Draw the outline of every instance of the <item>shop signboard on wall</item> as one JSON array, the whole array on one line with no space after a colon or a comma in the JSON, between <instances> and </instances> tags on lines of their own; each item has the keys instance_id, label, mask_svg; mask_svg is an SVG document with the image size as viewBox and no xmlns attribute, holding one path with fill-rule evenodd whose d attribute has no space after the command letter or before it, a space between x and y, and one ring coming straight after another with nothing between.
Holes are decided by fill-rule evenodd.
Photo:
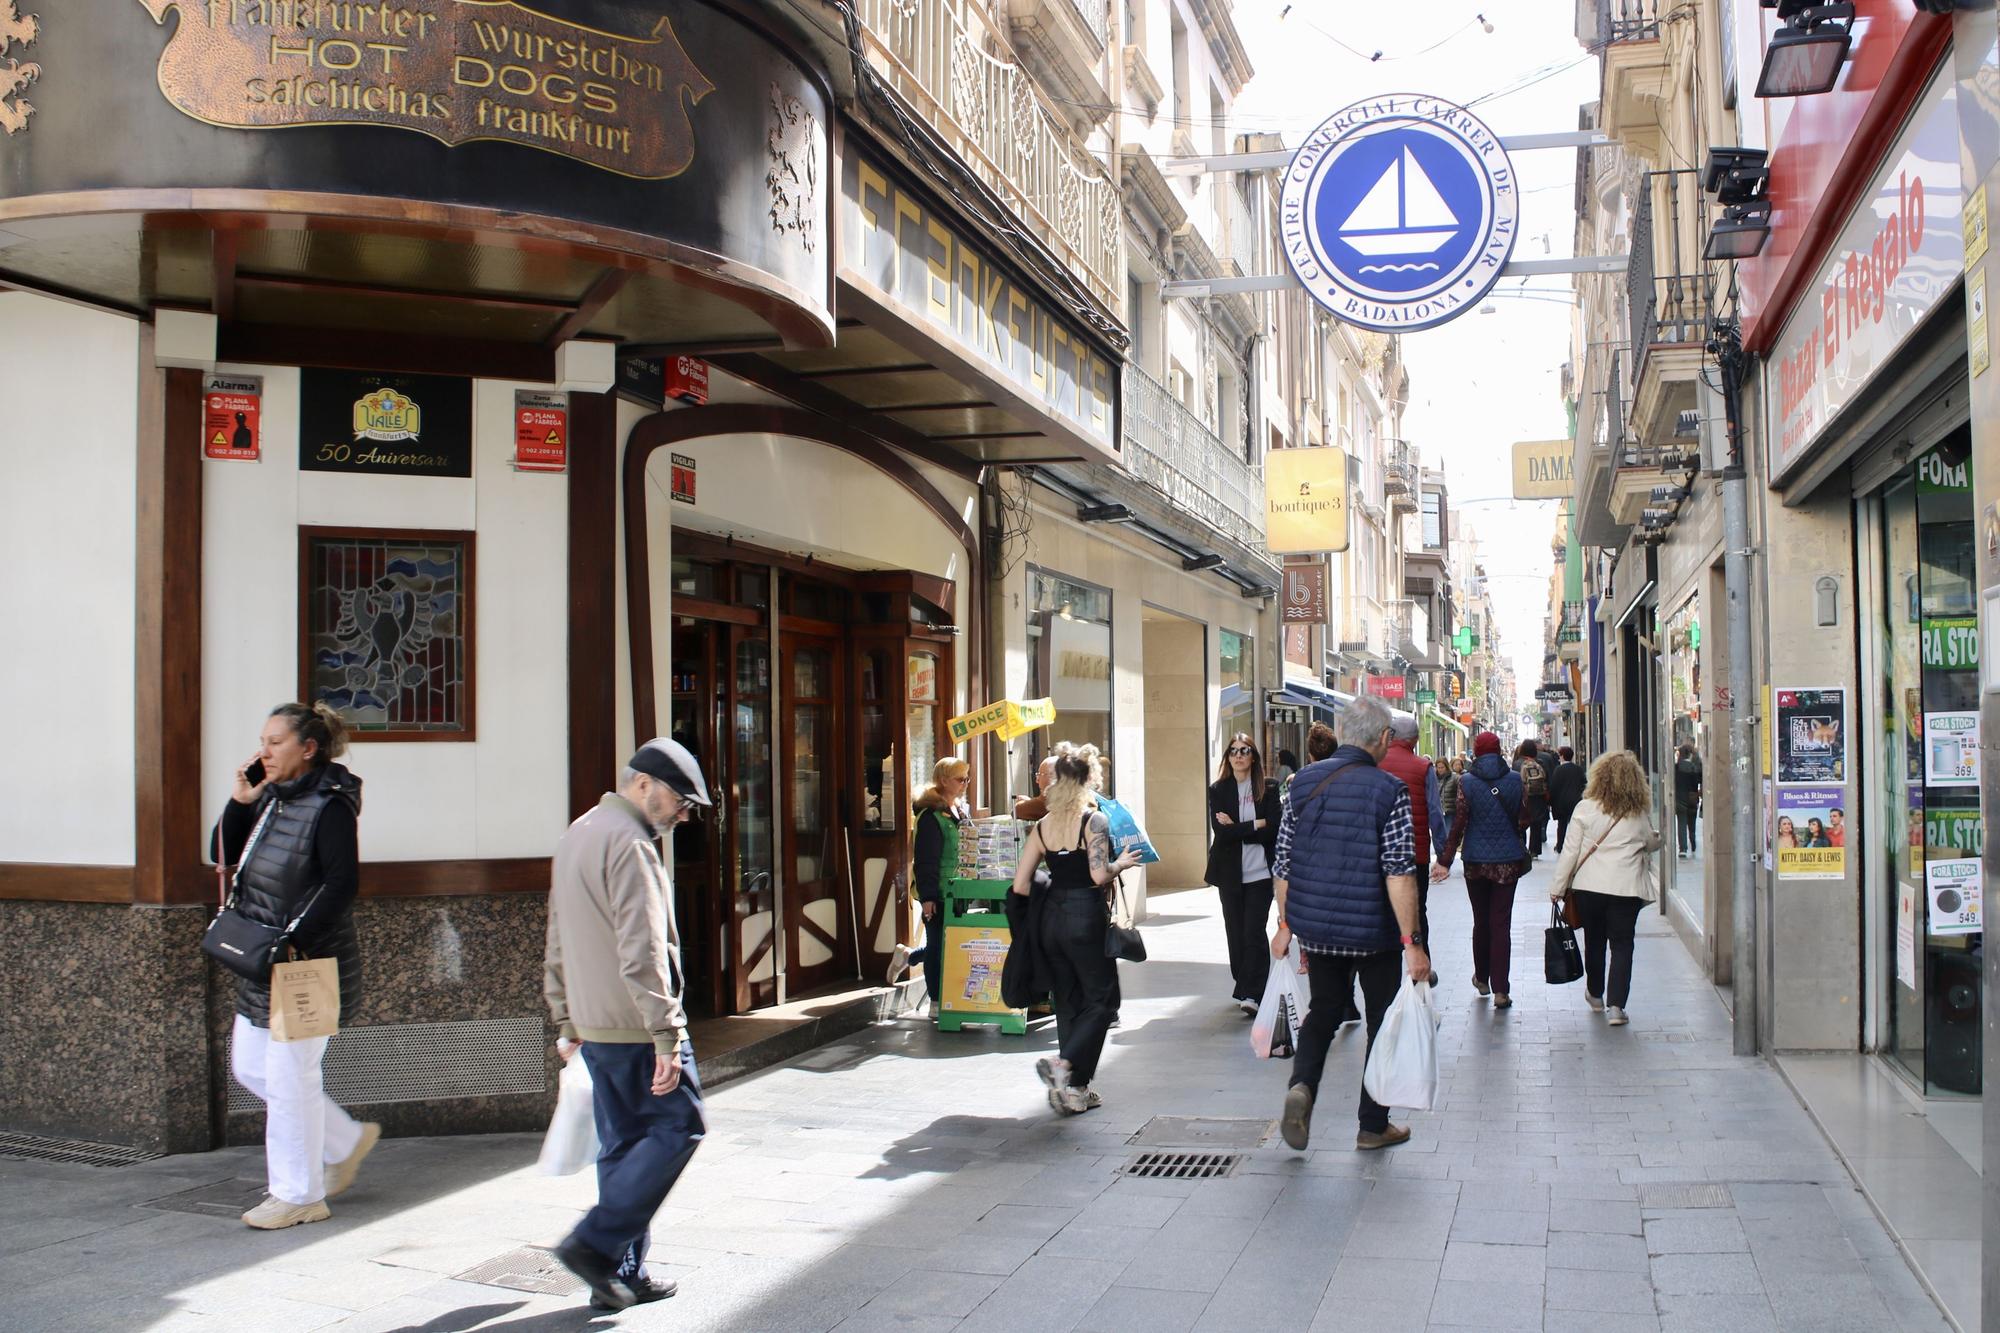
<instances>
[{"instance_id":1,"label":"shop signboard on wall","mask_svg":"<svg viewBox=\"0 0 2000 1333\"><path fill-rule=\"evenodd\" d=\"M1937 74L1767 355L1776 390L1767 395L1769 476L1774 485L1792 473L1841 412L1858 398L1957 282L1965 264L1963 232L1951 219L1961 200L1955 81L1948 65Z\"/></svg>"},{"instance_id":2,"label":"shop signboard on wall","mask_svg":"<svg viewBox=\"0 0 2000 1333\"><path fill-rule=\"evenodd\" d=\"M342 473L470 478L472 474L471 380L457 377L339 371L307 368L300 373L300 469Z\"/></svg>"},{"instance_id":3,"label":"shop signboard on wall","mask_svg":"<svg viewBox=\"0 0 2000 1333\"><path fill-rule=\"evenodd\" d=\"M1929 787L1977 787L1980 781L1980 713L1976 711L1939 711L1924 713L1925 784Z\"/></svg>"},{"instance_id":4,"label":"shop signboard on wall","mask_svg":"<svg viewBox=\"0 0 2000 1333\"><path fill-rule=\"evenodd\" d=\"M1349 548L1348 464L1346 452L1334 446L1273 449L1265 457L1266 547L1275 554L1339 553Z\"/></svg>"},{"instance_id":5,"label":"shop signboard on wall","mask_svg":"<svg viewBox=\"0 0 2000 1333\"><path fill-rule=\"evenodd\" d=\"M1776 748L1776 776L1779 784L1820 784L1843 783L1847 780L1847 739L1845 729L1845 690L1837 688L1780 688L1775 690L1776 724L1773 728L1773 742Z\"/></svg>"},{"instance_id":6,"label":"shop signboard on wall","mask_svg":"<svg viewBox=\"0 0 2000 1333\"><path fill-rule=\"evenodd\" d=\"M1982 931L1981 907L1982 891L1981 863L1977 860L1959 859L1926 862L1925 879L1929 905L1928 934L1934 936L1966 935Z\"/></svg>"},{"instance_id":7,"label":"shop signboard on wall","mask_svg":"<svg viewBox=\"0 0 2000 1333\"><path fill-rule=\"evenodd\" d=\"M1415 692L1415 701L1420 705L1435 705L1439 699L1436 690L1423 689Z\"/></svg>"},{"instance_id":8,"label":"shop signboard on wall","mask_svg":"<svg viewBox=\"0 0 2000 1333\"><path fill-rule=\"evenodd\" d=\"M1922 667L1926 670L1975 670L1978 665L1978 627L1975 617L1954 617L1950 618L1925 618L1922 623L1921 642Z\"/></svg>"},{"instance_id":9,"label":"shop signboard on wall","mask_svg":"<svg viewBox=\"0 0 2000 1333\"><path fill-rule=\"evenodd\" d=\"M515 466L517 470L560 473L566 469L568 425L568 400L565 394L521 390L515 391Z\"/></svg>"},{"instance_id":10,"label":"shop signboard on wall","mask_svg":"<svg viewBox=\"0 0 2000 1333\"><path fill-rule=\"evenodd\" d=\"M1782 878L1805 879L1843 879L1846 869L1846 792L1844 787L1781 788L1777 794L1774 840L1777 874Z\"/></svg>"},{"instance_id":11,"label":"shop signboard on wall","mask_svg":"<svg viewBox=\"0 0 2000 1333\"><path fill-rule=\"evenodd\" d=\"M1406 683L1404 677L1394 676L1371 675L1364 678L1366 692L1384 700L1401 701L1405 696Z\"/></svg>"},{"instance_id":12,"label":"shop signboard on wall","mask_svg":"<svg viewBox=\"0 0 2000 1333\"><path fill-rule=\"evenodd\" d=\"M1516 442L1513 447L1513 496L1519 499L1571 498L1574 494L1573 458L1575 446L1570 440Z\"/></svg>"},{"instance_id":13,"label":"shop signboard on wall","mask_svg":"<svg viewBox=\"0 0 2000 1333\"><path fill-rule=\"evenodd\" d=\"M203 381L203 451L206 458L249 461L259 461L261 456L261 413L262 377L256 375L210 374Z\"/></svg>"},{"instance_id":14,"label":"shop signboard on wall","mask_svg":"<svg viewBox=\"0 0 2000 1333\"><path fill-rule=\"evenodd\" d=\"M1281 619L1284 624L1322 625L1327 622L1328 605L1327 592L1327 570L1324 562L1282 566L1283 591Z\"/></svg>"}]
</instances>

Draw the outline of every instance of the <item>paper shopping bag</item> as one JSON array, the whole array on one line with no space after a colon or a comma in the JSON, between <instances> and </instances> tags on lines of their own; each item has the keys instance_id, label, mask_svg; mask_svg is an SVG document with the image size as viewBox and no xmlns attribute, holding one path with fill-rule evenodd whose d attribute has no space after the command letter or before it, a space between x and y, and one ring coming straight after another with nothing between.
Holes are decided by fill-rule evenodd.
<instances>
[{"instance_id":1,"label":"paper shopping bag","mask_svg":"<svg viewBox=\"0 0 2000 1333\"><path fill-rule=\"evenodd\" d=\"M273 1041L290 1042L333 1036L338 1029L340 1012L340 994L337 959L327 958L288 961L276 964L272 970L270 988L270 1031Z\"/></svg>"}]
</instances>

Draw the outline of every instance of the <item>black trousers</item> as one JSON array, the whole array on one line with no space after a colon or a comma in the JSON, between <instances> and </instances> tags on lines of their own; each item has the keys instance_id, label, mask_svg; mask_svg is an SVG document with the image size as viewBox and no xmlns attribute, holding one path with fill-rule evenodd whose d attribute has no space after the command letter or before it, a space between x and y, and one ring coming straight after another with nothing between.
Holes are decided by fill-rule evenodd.
<instances>
[{"instance_id":1,"label":"black trousers","mask_svg":"<svg viewBox=\"0 0 2000 1333\"><path fill-rule=\"evenodd\" d=\"M1116 1015L1119 995L1115 961L1105 957L1104 948L1109 911L1101 890L1052 888L1041 918L1042 949L1051 982L1057 1022L1059 1054L1070 1066L1069 1082L1075 1087L1091 1084L1112 1021Z\"/></svg>"},{"instance_id":2,"label":"black trousers","mask_svg":"<svg viewBox=\"0 0 2000 1333\"><path fill-rule=\"evenodd\" d=\"M1528 855L1538 857L1543 853L1549 812L1545 807L1530 807L1530 822L1525 831Z\"/></svg>"},{"instance_id":3,"label":"black trousers","mask_svg":"<svg viewBox=\"0 0 2000 1333\"><path fill-rule=\"evenodd\" d=\"M1698 851L1698 812L1693 810L1682 811L1676 810L1678 833L1678 851L1683 854L1692 854Z\"/></svg>"},{"instance_id":4,"label":"black trousers","mask_svg":"<svg viewBox=\"0 0 2000 1333\"><path fill-rule=\"evenodd\" d=\"M1237 888L1219 887L1234 999L1261 1002L1268 978L1271 961L1269 939L1266 933L1273 896L1273 882L1269 878L1246 883Z\"/></svg>"},{"instance_id":5,"label":"black trousers","mask_svg":"<svg viewBox=\"0 0 2000 1333\"><path fill-rule=\"evenodd\" d=\"M1303 1084L1317 1093L1329 1050L1346 1010L1351 1006L1354 986L1358 974L1366 1008L1366 1050L1371 1050L1380 1025L1401 984L1402 974L1400 952L1393 949L1360 957L1306 954L1310 999L1307 1019L1300 1029L1291 1080L1292 1086ZM1389 1126L1389 1111L1369 1097L1364 1086L1359 1096L1358 1119L1362 1131L1381 1133Z\"/></svg>"},{"instance_id":6,"label":"black trousers","mask_svg":"<svg viewBox=\"0 0 2000 1333\"><path fill-rule=\"evenodd\" d=\"M1590 994L1600 996L1608 1006L1624 1008L1629 997L1633 959L1636 921L1645 904L1643 899L1573 889L1584 934L1582 945L1586 970L1586 986ZM1607 947L1609 954L1609 977L1605 976Z\"/></svg>"},{"instance_id":7,"label":"black trousers","mask_svg":"<svg viewBox=\"0 0 2000 1333\"><path fill-rule=\"evenodd\" d=\"M1556 826L1555 851L1559 854L1563 851L1566 837L1566 832L1573 812L1557 812L1555 816Z\"/></svg>"}]
</instances>

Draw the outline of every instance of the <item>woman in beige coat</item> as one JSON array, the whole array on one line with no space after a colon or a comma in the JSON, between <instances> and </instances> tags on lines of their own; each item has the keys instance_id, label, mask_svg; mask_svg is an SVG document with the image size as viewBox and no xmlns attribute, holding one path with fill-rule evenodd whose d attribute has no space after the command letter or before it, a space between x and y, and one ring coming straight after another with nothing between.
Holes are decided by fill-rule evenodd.
<instances>
[{"instance_id":1,"label":"woman in beige coat","mask_svg":"<svg viewBox=\"0 0 2000 1333\"><path fill-rule=\"evenodd\" d=\"M1610 1026L1626 1025L1637 915L1659 896L1653 855L1663 844L1648 815L1649 793L1643 770L1629 750L1605 754L1592 766L1584 797L1575 808L1565 845L1556 865L1550 896L1559 900L1567 891L1574 894L1582 924L1587 1002L1592 1010L1606 1012ZM1609 978L1606 974L1607 945L1610 957Z\"/></svg>"}]
</instances>

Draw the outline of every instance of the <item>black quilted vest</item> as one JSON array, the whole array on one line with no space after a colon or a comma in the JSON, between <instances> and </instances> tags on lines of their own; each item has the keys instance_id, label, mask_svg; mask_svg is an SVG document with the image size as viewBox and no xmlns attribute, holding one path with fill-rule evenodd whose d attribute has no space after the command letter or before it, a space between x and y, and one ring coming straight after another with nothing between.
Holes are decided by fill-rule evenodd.
<instances>
[{"instance_id":1,"label":"black quilted vest","mask_svg":"<svg viewBox=\"0 0 2000 1333\"><path fill-rule=\"evenodd\" d=\"M319 820L330 802L343 801L359 815L361 781L341 765L332 762L287 785L269 787L257 812L264 826L235 874L234 887L238 912L260 923L281 927L296 916L323 879L315 844ZM342 1014L352 1013L362 984L358 940L351 910L344 912L317 932L294 941L305 956L338 958ZM239 977L235 1011L261 1027L269 1024L269 986Z\"/></svg>"}]
</instances>

